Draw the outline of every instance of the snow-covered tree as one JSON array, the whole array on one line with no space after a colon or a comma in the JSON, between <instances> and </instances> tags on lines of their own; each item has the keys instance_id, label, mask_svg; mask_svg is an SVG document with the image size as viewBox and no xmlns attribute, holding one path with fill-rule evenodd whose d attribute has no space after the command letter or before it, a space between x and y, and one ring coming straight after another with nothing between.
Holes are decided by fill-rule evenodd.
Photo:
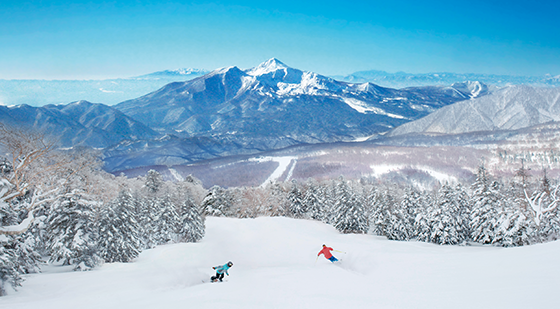
<instances>
[{"instance_id":1,"label":"snow-covered tree","mask_svg":"<svg viewBox=\"0 0 560 309\"><path fill-rule=\"evenodd\" d=\"M370 221L372 226L371 228L373 235L386 236L388 228L391 224L391 210L394 208L395 200L388 189L383 192L377 192L375 196L374 204L372 206L371 217Z\"/></svg>"},{"instance_id":2,"label":"snow-covered tree","mask_svg":"<svg viewBox=\"0 0 560 309\"><path fill-rule=\"evenodd\" d=\"M509 207L502 210L499 215L494 233L494 237L492 243L496 245L500 245L506 247L521 246L530 244L535 233L532 220L528 219L523 211L520 207Z\"/></svg>"},{"instance_id":3,"label":"snow-covered tree","mask_svg":"<svg viewBox=\"0 0 560 309\"><path fill-rule=\"evenodd\" d=\"M145 183L145 186L149 194L155 195L159 190L163 184L163 180L161 174L155 170L152 169L147 172Z\"/></svg>"},{"instance_id":4,"label":"snow-covered tree","mask_svg":"<svg viewBox=\"0 0 560 309\"><path fill-rule=\"evenodd\" d=\"M339 231L345 233L366 233L369 228L369 221L364 207L356 195L354 190L350 187L345 179L340 177L336 186L336 193L337 199L333 208L335 214L333 222L333 226Z\"/></svg>"},{"instance_id":5,"label":"snow-covered tree","mask_svg":"<svg viewBox=\"0 0 560 309\"><path fill-rule=\"evenodd\" d=\"M74 270L88 270L96 266L100 261L97 250L97 235L94 222L96 209L99 204L82 193L67 193L59 198L55 203L51 214L48 219L48 234L49 248L51 255L49 261L54 262L62 261L63 265L74 265Z\"/></svg>"},{"instance_id":6,"label":"snow-covered tree","mask_svg":"<svg viewBox=\"0 0 560 309\"><path fill-rule=\"evenodd\" d=\"M431 235L430 240L435 243L453 245L462 243L468 239L468 219L466 215L464 202L467 200L467 196L461 186L454 188L448 184L444 184L439 190L437 200L437 205L431 208L431 212L428 214L429 220L432 224L431 229Z\"/></svg>"},{"instance_id":7,"label":"snow-covered tree","mask_svg":"<svg viewBox=\"0 0 560 309\"><path fill-rule=\"evenodd\" d=\"M18 257L14 245L13 236L9 236L1 235L0 238L0 296L4 296L6 293L6 284L10 284L14 288L21 286L21 282L23 281L18 268Z\"/></svg>"},{"instance_id":8,"label":"snow-covered tree","mask_svg":"<svg viewBox=\"0 0 560 309\"><path fill-rule=\"evenodd\" d=\"M269 193L265 201L264 210L264 214L272 217L285 215L288 204L287 194L281 184L275 182L267 185L266 189Z\"/></svg>"},{"instance_id":9,"label":"snow-covered tree","mask_svg":"<svg viewBox=\"0 0 560 309\"><path fill-rule=\"evenodd\" d=\"M171 242L177 241L177 231L181 230L182 221L178 214L176 210L176 206L172 202L169 196L164 197L157 200L158 205L157 209L158 213L155 219L155 231L156 243L157 245L164 244Z\"/></svg>"},{"instance_id":10,"label":"snow-covered tree","mask_svg":"<svg viewBox=\"0 0 560 309\"><path fill-rule=\"evenodd\" d=\"M320 196L320 189L315 181L309 181L306 189L304 193L302 202L305 206L308 211L308 216L312 219L321 221L324 217L324 211Z\"/></svg>"},{"instance_id":11,"label":"snow-covered tree","mask_svg":"<svg viewBox=\"0 0 560 309\"><path fill-rule=\"evenodd\" d=\"M472 186L472 195L469 201L471 211L470 220L471 239L476 242L487 244L492 243L495 236L494 234L497 226L498 214L497 210L501 208L500 202L504 200L499 196L499 186L497 182L490 182L487 170L484 166L480 166L478 170L476 180Z\"/></svg>"},{"instance_id":12,"label":"snow-covered tree","mask_svg":"<svg viewBox=\"0 0 560 309\"><path fill-rule=\"evenodd\" d=\"M537 228L537 236L540 242L549 240L548 241L557 239L560 227L558 214L560 213L559 207L560 201L560 185L552 186L546 174L546 169L545 171L539 187L530 198L525 188L523 191L533 219Z\"/></svg>"},{"instance_id":13,"label":"snow-covered tree","mask_svg":"<svg viewBox=\"0 0 560 309\"><path fill-rule=\"evenodd\" d=\"M289 208L288 207L289 212L289 216L296 218L302 218L306 215L307 211L307 206L303 204L303 194L297 181L293 179L291 188L288 194Z\"/></svg>"},{"instance_id":14,"label":"snow-covered tree","mask_svg":"<svg viewBox=\"0 0 560 309\"><path fill-rule=\"evenodd\" d=\"M420 195L418 191L411 187L405 193L401 202L396 204L390 213L391 217L389 226L387 228L387 238L393 240L409 240L416 237L415 223L415 219L418 213L423 206L421 203Z\"/></svg>"},{"instance_id":15,"label":"snow-covered tree","mask_svg":"<svg viewBox=\"0 0 560 309\"><path fill-rule=\"evenodd\" d=\"M120 262L124 263L129 262L136 258L142 250L142 243L140 237L140 228L136 219L135 212L135 200L129 191L123 189L115 200L103 207L100 213L98 221L99 239L99 255L103 258L105 262Z\"/></svg>"},{"instance_id":16,"label":"snow-covered tree","mask_svg":"<svg viewBox=\"0 0 560 309\"><path fill-rule=\"evenodd\" d=\"M18 243L13 235L0 235L0 296L4 296L6 292L5 288L6 282L15 288L21 285L22 280L18 266L19 262L16 247ZM5 198L7 193L8 193L10 184L4 179L0 177L0 226L8 226L17 221L17 215L13 208L8 203Z\"/></svg>"},{"instance_id":17,"label":"snow-covered tree","mask_svg":"<svg viewBox=\"0 0 560 309\"><path fill-rule=\"evenodd\" d=\"M157 230L157 226L156 222L159 211L159 204L156 197L148 198L138 195L134 196L135 202L136 214L136 218L140 228L140 238L143 244L143 248L148 249L155 247L157 244L155 231Z\"/></svg>"},{"instance_id":18,"label":"snow-covered tree","mask_svg":"<svg viewBox=\"0 0 560 309\"><path fill-rule=\"evenodd\" d=\"M179 240L185 242L196 242L200 240L204 237L205 233L205 228L204 221L201 215L197 206L192 198L187 197L180 209L181 221L181 227L178 232Z\"/></svg>"},{"instance_id":19,"label":"snow-covered tree","mask_svg":"<svg viewBox=\"0 0 560 309\"><path fill-rule=\"evenodd\" d=\"M232 197L228 193L226 190L218 186L213 186L209 191L207 195L204 199L202 203L202 209L204 210L204 214L210 216L214 216L218 217L230 215L233 203Z\"/></svg>"}]
</instances>

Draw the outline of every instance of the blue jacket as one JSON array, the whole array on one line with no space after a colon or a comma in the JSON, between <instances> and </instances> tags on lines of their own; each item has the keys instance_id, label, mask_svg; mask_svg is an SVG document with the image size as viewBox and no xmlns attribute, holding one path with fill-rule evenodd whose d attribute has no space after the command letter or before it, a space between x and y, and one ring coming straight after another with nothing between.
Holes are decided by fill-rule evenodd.
<instances>
[{"instance_id":1,"label":"blue jacket","mask_svg":"<svg viewBox=\"0 0 560 309\"><path fill-rule=\"evenodd\" d=\"M227 265L229 264L225 264L221 266L217 266L213 268L216 269L217 273L220 274L224 273L225 272L229 277L228 269L231 268Z\"/></svg>"}]
</instances>

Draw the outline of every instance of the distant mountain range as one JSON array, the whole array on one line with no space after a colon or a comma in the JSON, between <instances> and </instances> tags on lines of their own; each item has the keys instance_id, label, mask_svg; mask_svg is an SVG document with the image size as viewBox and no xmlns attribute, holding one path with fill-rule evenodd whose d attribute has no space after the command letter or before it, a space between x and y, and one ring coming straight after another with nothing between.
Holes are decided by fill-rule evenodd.
<instances>
[{"instance_id":1,"label":"distant mountain range","mask_svg":"<svg viewBox=\"0 0 560 309\"><path fill-rule=\"evenodd\" d=\"M560 121L560 88L542 88L526 86L510 86L499 89L478 81L466 81L445 85L414 87L399 89L385 88L370 82L360 83L345 82L321 75L292 68L273 58L253 68L243 70L234 66L216 70L200 76L205 72L197 70L164 71L138 77L137 80L165 80L165 76L190 76L194 79L168 83L156 91L112 106L81 101L63 105L48 105L37 107L26 105L0 106L0 121L15 126L25 126L56 136L62 147L87 146L103 149L106 170L114 172L151 166L175 166L238 155L255 155L297 145L322 144L331 149L339 142L362 142L369 147L377 145L400 146L460 146L506 140L515 136L529 136L521 129L553 121ZM263 166L272 167L270 162Z\"/></svg>"},{"instance_id":2,"label":"distant mountain range","mask_svg":"<svg viewBox=\"0 0 560 309\"><path fill-rule=\"evenodd\" d=\"M371 82L385 87L400 88L431 85L448 85L459 82L470 81L478 81L486 84L500 87L512 85L524 85L542 87L556 87L560 86L560 75L527 76L502 75L467 73L463 74L446 72L434 73L421 73L417 74L404 72L390 73L383 71L373 70L356 72L345 76L331 76L335 79L348 82L357 83Z\"/></svg>"},{"instance_id":3,"label":"distant mountain range","mask_svg":"<svg viewBox=\"0 0 560 309\"><path fill-rule=\"evenodd\" d=\"M210 71L192 68L185 68L174 70L165 70L134 77L98 80L0 80L0 105L18 105L25 104L33 106L41 106L49 104L64 104L81 100L112 105L128 100L137 98L151 92L155 91L172 82L181 82L193 79L209 73ZM560 75L530 76L515 76L509 75L441 73L425 73L417 74L400 72L390 73L382 71L371 70L355 72L349 75L329 76L336 80L351 83L363 83L370 82L383 87L396 88L441 85L445 86L470 81L476 81L489 85L492 90L494 85L500 87L510 85L526 85L543 87L553 87L560 86Z\"/></svg>"},{"instance_id":4,"label":"distant mountain range","mask_svg":"<svg viewBox=\"0 0 560 309\"><path fill-rule=\"evenodd\" d=\"M56 138L58 143L61 147L88 146L96 148L104 148L125 140L151 139L157 137L158 133L141 123L108 106L101 104L96 104L85 101L80 101L64 105L48 105L41 107L35 107L24 105L6 107L0 105L0 121L10 126L28 128Z\"/></svg>"},{"instance_id":5,"label":"distant mountain range","mask_svg":"<svg viewBox=\"0 0 560 309\"><path fill-rule=\"evenodd\" d=\"M489 91L486 85L476 82L457 83L451 86L437 86L410 88L401 90L380 87L371 83L355 84L337 81L331 78L291 68L276 59L271 59L256 67L245 70L234 67L223 68L189 81L171 83L157 91L136 99L123 102L114 106L119 111L159 132L167 134L166 138L148 143L142 141L130 142L126 141L107 150L108 169L124 169L145 165L186 163L229 155L255 153L305 143L324 143L364 139L426 115L444 106L463 100L486 95Z\"/></svg>"}]
</instances>

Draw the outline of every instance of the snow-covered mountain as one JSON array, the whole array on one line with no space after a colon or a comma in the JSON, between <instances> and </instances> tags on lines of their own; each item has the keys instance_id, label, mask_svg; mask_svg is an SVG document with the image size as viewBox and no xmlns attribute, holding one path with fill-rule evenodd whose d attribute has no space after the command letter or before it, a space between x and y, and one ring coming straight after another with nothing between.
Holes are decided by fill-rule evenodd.
<instances>
[{"instance_id":1,"label":"snow-covered mountain","mask_svg":"<svg viewBox=\"0 0 560 309\"><path fill-rule=\"evenodd\" d=\"M333 78L343 81L357 83L372 82L385 87L403 88L415 86L436 85L449 85L457 82L472 81L479 81L487 84L501 87L511 85L526 85L543 87L555 87L560 86L560 76L554 76L549 74L542 76L523 76L503 75L487 74L465 73L464 74L445 72L416 74L403 72L391 73L375 70L357 72L344 76L332 76Z\"/></svg>"},{"instance_id":2,"label":"snow-covered mountain","mask_svg":"<svg viewBox=\"0 0 560 309\"><path fill-rule=\"evenodd\" d=\"M456 103L445 107L421 119L403 125L389 132L386 136L393 136L416 133L441 134L452 134L485 131L508 130L515 130L553 121L560 121L560 88L539 88L524 86L511 86L504 88L489 95L475 99Z\"/></svg>"},{"instance_id":3,"label":"snow-covered mountain","mask_svg":"<svg viewBox=\"0 0 560 309\"><path fill-rule=\"evenodd\" d=\"M302 142L335 141L343 139L364 137L378 132L382 132L406 122L419 118L443 106L462 100L486 94L488 89L483 85L457 84L450 87L422 87L399 90L380 87L371 83L357 84L344 83L324 76L291 68L273 58L253 68L245 70L234 67L220 69L190 81L173 83L145 96L118 104L115 108L157 130L175 134L182 133L188 136L204 134L216 136L230 133L275 136L290 136Z\"/></svg>"},{"instance_id":4,"label":"snow-covered mountain","mask_svg":"<svg viewBox=\"0 0 560 309\"><path fill-rule=\"evenodd\" d=\"M314 73L294 69L273 58L253 68L242 70L234 66L220 69L190 81L172 83L150 94L115 105L117 109L157 131L168 134L167 140L127 142L113 147L106 152L109 170L121 170L144 165L185 163L228 155L254 153L304 143L319 143L343 141L351 141L387 131L402 124L426 115L444 106L463 100L486 95L489 91L486 85L477 82L459 83L449 86L418 87L399 90L380 87L371 83L355 84L342 82Z\"/></svg>"},{"instance_id":5,"label":"snow-covered mountain","mask_svg":"<svg viewBox=\"0 0 560 309\"><path fill-rule=\"evenodd\" d=\"M155 138L158 134L143 124L125 115L114 108L101 104L92 103L85 101L79 101L65 105L48 105L41 107L35 107L24 105L6 107L0 105L0 122L16 127L20 126L29 128L57 138L61 147L68 147L81 145L99 148L104 148L124 140L147 139Z\"/></svg>"}]
</instances>

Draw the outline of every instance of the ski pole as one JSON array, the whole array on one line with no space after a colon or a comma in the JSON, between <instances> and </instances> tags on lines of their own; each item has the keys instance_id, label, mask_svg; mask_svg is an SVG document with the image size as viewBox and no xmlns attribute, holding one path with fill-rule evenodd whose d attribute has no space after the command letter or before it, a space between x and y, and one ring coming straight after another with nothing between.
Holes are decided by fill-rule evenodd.
<instances>
[{"instance_id":1,"label":"ski pole","mask_svg":"<svg viewBox=\"0 0 560 309\"><path fill-rule=\"evenodd\" d=\"M333 250L333 251L345 254L347 253L342 251L337 250Z\"/></svg>"},{"instance_id":2,"label":"ski pole","mask_svg":"<svg viewBox=\"0 0 560 309\"><path fill-rule=\"evenodd\" d=\"M316 260L314 264L315 266L318 259L318 257L317 255Z\"/></svg>"}]
</instances>

